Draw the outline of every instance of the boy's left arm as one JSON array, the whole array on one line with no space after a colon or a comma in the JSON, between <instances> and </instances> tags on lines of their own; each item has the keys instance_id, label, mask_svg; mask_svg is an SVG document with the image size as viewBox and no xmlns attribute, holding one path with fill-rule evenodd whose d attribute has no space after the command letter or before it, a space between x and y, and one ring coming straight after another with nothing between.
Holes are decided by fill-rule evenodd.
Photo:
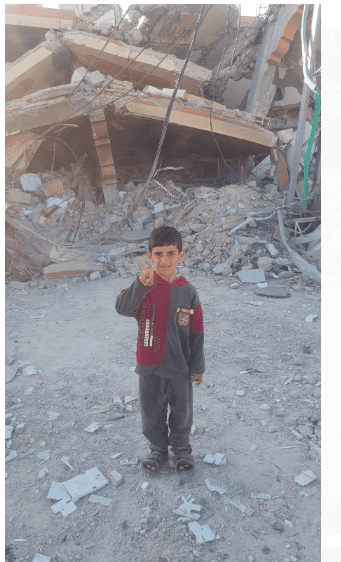
<instances>
[{"instance_id":1,"label":"boy's left arm","mask_svg":"<svg viewBox=\"0 0 341 562\"><path fill-rule=\"evenodd\" d=\"M191 354L188 362L191 378L190 382L195 382L197 386L202 382L205 369L204 344L204 330L203 315L198 295L197 294L193 304L194 312L191 318L191 322L189 338L189 345L191 350Z\"/></svg>"}]
</instances>

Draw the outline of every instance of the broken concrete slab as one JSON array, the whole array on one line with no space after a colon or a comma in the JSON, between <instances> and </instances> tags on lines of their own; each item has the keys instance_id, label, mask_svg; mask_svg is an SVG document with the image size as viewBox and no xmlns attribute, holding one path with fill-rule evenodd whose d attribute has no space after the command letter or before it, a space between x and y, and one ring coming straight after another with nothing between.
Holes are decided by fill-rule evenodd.
<instances>
[{"instance_id":1,"label":"broken concrete slab","mask_svg":"<svg viewBox=\"0 0 341 562\"><path fill-rule=\"evenodd\" d=\"M272 288L256 289L254 290L255 294L265 296L277 298L286 298L291 296L291 294L287 289L279 287L270 287Z\"/></svg>"},{"instance_id":2,"label":"broken concrete slab","mask_svg":"<svg viewBox=\"0 0 341 562\"><path fill-rule=\"evenodd\" d=\"M33 558L32 562L50 562L51 560L51 558L43 555L41 554L35 554L34 558Z\"/></svg>"},{"instance_id":3,"label":"broken concrete slab","mask_svg":"<svg viewBox=\"0 0 341 562\"><path fill-rule=\"evenodd\" d=\"M203 460L205 462L210 464L214 464L217 466L224 463L222 463L223 459L226 461L224 458L225 455L222 453L216 453L215 455L207 454Z\"/></svg>"},{"instance_id":4,"label":"broken concrete slab","mask_svg":"<svg viewBox=\"0 0 341 562\"><path fill-rule=\"evenodd\" d=\"M222 495L226 492L227 492L227 489L217 483L213 482L211 478L206 478L205 481L206 485L209 490L218 492L221 496Z\"/></svg>"},{"instance_id":5,"label":"broken concrete slab","mask_svg":"<svg viewBox=\"0 0 341 562\"><path fill-rule=\"evenodd\" d=\"M10 189L6 194L6 201L13 203L17 203L25 205L30 205L32 201L32 197L31 197L30 193L26 193L21 191L21 190L14 188L15 189Z\"/></svg>"},{"instance_id":6,"label":"broken concrete slab","mask_svg":"<svg viewBox=\"0 0 341 562\"><path fill-rule=\"evenodd\" d=\"M70 52L62 40L55 38L55 39L43 42L12 63L7 69L5 79L6 101L20 99L31 93L54 86L61 83L67 84L69 80Z\"/></svg>"},{"instance_id":7,"label":"broken concrete slab","mask_svg":"<svg viewBox=\"0 0 341 562\"><path fill-rule=\"evenodd\" d=\"M52 482L49 492L47 496L48 499L58 500L62 500L67 498L71 499L69 494L66 489L63 483L57 482Z\"/></svg>"},{"instance_id":8,"label":"broken concrete slab","mask_svg":"<svg viewBox=\"0 0 341 562\"><path fill-rule=\"evenodd\" d=\"M310 470L306 470L304 471L303 471L298 475L293 480L301 486L305 486L317 479L317 476Z\"/></svg>"},{"instance_id":9,"label":"broken concrete slab","mask_svg":"<svg viewBox=\"0 0 341 562\"><path fill-rule=\"evenodd\" d=\"M74 30L64 32L64 42L77 59L86 66L92 63L92 68L105 74L114 75L125 68L128 62L141 52L138 58L125 72L126 79L135 82L144 78L149 71L153 70L152 74L143 80L142 85L152 85L158 88L174 88L176 80L179 75L184 62L171 55L159 64L164 55L147 48L143 53L141 48L126 44L121 41L113 39L108 43L106 38L89 33ZM207 85L212 75L212 71L190 62L187 66L185 74L180 83L180 88L192 94L198 93L200 89Z\"/></svg>"},{"instance_id":10,"label":"broken concrete slab","mask_svg":"<svg viewBox=\"0 0 341 562\"><path fill-rule=\"evenodd\" d=\"M46 279L56 278L63 277L76 277L89 274L95 271L103 271L104 267L100 264L95 262L68 262L64 263L52 264L48 266L44 267L43 272Z\"/></svg>"},{"instance_id":11,"label":"broken concrete slab","mask_svg":"<svg viewBox=\"0 0 341 562\"><path fill-rule=\"evenodd\" d=\"M74 502L69 497L61 500L55 504L54 503L51 507L52 511L55 513L61 512L64 518L73 512L77 509L77 508Z\"/></svg>"},{"instance_id":12,"label":"broken concrete slab","mask_svg":"<svg viewBox=\"0 0 341 562\"><path fill-rule=\"evenodd\" d=\"M64 487L71 497L74 502L76 502L81 498L102 488L109 483L102 473L99 471L97 467L88 470L83 474L75 477L63 483Z\"/></svg>"},{"instance_id":13,"label":"broken concrete slab","mask_svg":"<svg viewBox=\"0 0 341 562\"><path fill-rule=\"evenodd\" d=\"M140 230L142 231L129 231L125 232L120 235L120 240L124 242L134 242L138 243L149 239L150 235L150 232L145 230ZM122 250L118 248L116 253L121 253L121 251ZM109 253L112 255L114 254L114 249L113 251ZM122 252L126 250L123 247Z\"/></svg>"},{"instance_id":14,"label":"broken concrete slab","mask_svg":"<svg viewBox=\"0 0 341 562\"><path fill-rule=\"evenodd\" d=\"M209 542L215 540L215 536L211 529L210 529L208 525L205 525L201 526L195 521L191 522L190 522L188 526L190 530L195 536L198 542L202 544L206 542Z\"/></svg>"},{"instance_id":15,"label":"broken concrete slab","mask_svg":"<svg viewBox=\"0 0 341 562\"><path fill-rule=\"evenodd\" d=\"M249 270L242 270L238 271L236 275L238 276L239 280L243 283L256 283L265 282L264 270L260 269L251 269Z\"/></svg>"},{"instance_id":16,"label":"broken concrete slab","mask_svg":"<svg viewBox=\"0 0 341 562\"><path fill-rule=\"evenodd\" d=\"M98 429L101 427L101 423L100 425L98 422L94 422L83 430L86 432L93 433Z\"/></svg>"},{"instance_id":17,"label":"broken concrete slab","mask_svg":"<svg viewBox=\"0 0 341 562\"><path fill-rule=\"evenodd\" d=\"M100 504L108 507L111 503L113 501L109 498L104 497L93 494L91 494L88 501L93 504L98 503Z\"/></svg>"},{"instance_id":18,"label":"broken concrete slab","mask_svg":"<svg viewBox=\"0 0 341 562\"><path fill-rule=\"evenodd\" d=\"M253 516L254 510L247 506L246 506L240 502L240 498L239 497L231 499L231 498L224 497L223 499L225 504L229 504L232 505L238 509L243 513L245 513L249 516Z\"/></svg>"}]
</instances>

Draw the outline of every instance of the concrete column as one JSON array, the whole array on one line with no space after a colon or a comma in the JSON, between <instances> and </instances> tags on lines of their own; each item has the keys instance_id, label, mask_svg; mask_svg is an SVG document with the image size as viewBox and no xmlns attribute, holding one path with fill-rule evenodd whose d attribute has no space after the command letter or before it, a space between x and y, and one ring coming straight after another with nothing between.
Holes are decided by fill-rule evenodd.
<instances>
[{"instance_id":1,"label":"concrete column","mask_svg":"<svg viewBox=\"0 0 341 562\"><path fill-rule=\"evenodd\" d=\"M311 94L311 91L306 82L304 82L297 128L296 132L295 143L293 149L293 158L291 166L290 179L287 202L293 204L297 185L297 180L302 151L307 112ZM320 21L320 5L315 4L313 14L311 28L311 37L308 50L308 60L310 60L310 72L313 69L316 57L317 43Z\"/></svg>"},{"instance_id":2,"label":"concrete column","mask_svg":"<svg viewBox=\"0 0 341 562\"><path fill-rule=\"evenodd\" d=\"M268 26L264 35L259 51L254 71L247 103L245 111L254 114L261 116L266 116L268 112L274 97L277 88L272 84L276 66L267 63L268 53L275 25L275 24L272 20Z\"/></svg>"},{"instance_id":3,"label":"concrete column","mask_svg":"<svg viewBox=\"0 0 341 562\"><path fill-rule=\"evenodd\" d=\"M117 203L119 197L118 193L116 172L113 160L109 135L105 118L104 111L100 108L89 113L92 130L98 158L101 170L102 180L102 187L105 203L111 205Z\"/></svg>"}]
</instances>

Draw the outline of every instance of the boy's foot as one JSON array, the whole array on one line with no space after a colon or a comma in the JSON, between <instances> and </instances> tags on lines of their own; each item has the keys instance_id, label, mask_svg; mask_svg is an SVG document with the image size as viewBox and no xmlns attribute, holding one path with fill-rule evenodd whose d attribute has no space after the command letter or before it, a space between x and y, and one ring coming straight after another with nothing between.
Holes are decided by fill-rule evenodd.
<instances>
[{"instance_id":1,"label":"boy's foot","mask_svg":"<svg viewBox=\"0 0 341 562\"><path fill-rule=\"evenodd\" d=\"M166 462L168 458L168 451L164 453L158 450L152 450L150 454L142 461L142 468L145 473L153 473L155 474L161 471L162 468Z\"/></svg>"},{"instance_id":2,"label":"boy's foot","mask_svg":"<svg viewBox=\"0 0 341 562\"><path fill-rule=\"evenodd\" d=\"M187 473L193 471L195 466L193 457L190 450L186 448L180 448L174 451L175 455L175 469L177 473L185 472Z\"/></svg>"}]
</instances>

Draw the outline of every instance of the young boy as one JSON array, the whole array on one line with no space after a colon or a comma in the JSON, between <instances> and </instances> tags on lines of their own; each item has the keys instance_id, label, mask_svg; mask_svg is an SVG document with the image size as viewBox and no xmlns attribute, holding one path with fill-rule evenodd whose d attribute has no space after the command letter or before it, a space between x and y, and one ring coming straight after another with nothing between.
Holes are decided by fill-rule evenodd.
<instances>
[{"instance_id":1,"label":"young boy","mask_svg":"<svg viewBox=\"0 0 341 562\"><path fill-rule=\"evenodd\" d=\"M175 456L175 467L177 472L190 472L195 468L189 438L193 420L193 381L197 386L202 383L205 366L203 345L204 341L203 317L198 294L194 286L182 276L176 277L175 272L178 262L184 258L181 235L174 227L162 226L152 231L149 241L148 260L153 264L149 271L141 257L140 261L143 271L128 289L123 290L116 300L116 311L122 315L135 318L138 323L138 328L136 358L137 364L135 372L139 374L139 384L143 434L149 440L151 452L141 464L145 473L159 473L168 458L168 448L170 444ZM167 426L167 407L168 403L170 408L169 417Z\"/></svg>"}]
</instances>

